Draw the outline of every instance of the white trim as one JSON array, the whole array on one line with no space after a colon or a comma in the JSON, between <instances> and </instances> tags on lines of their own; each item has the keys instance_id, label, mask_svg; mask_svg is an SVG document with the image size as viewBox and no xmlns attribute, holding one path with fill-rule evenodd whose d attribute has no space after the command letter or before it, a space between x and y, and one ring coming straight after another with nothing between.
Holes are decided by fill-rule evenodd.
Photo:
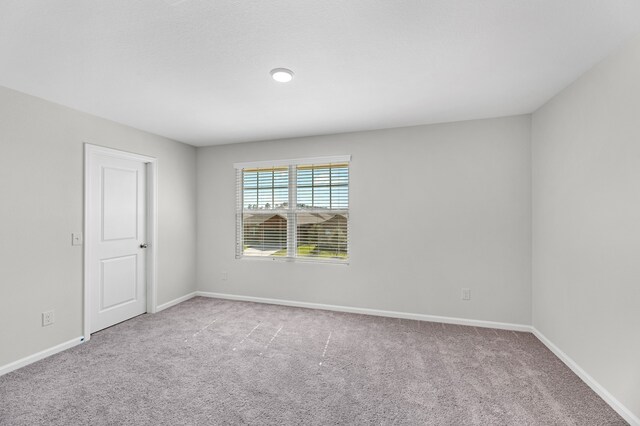
<instances>
[{"instance_id":1,"label":"white trim","mask_svg":"<svg viewBox=\"0 0 640 426\"><path fill-rule=\"evenodd\" d=\"M147 313L158 313L157 300L157 290L158 240L158 162L154 159L147 163L147 238L150 250L147 253Z\"/></svg>"},{"instance_id":2,"label":"white trim","mask_svg":"<svg viewBox=\"0 0 640 426\"><path fill-rule=\"evenodd\" d=\"M175 299L163 304L157 306L155 311L156 313L171 307L188 300L193 298L197 296L197 292L193 292Z\"/></svg>"},{"instance_id":3,"label":"white trim","mask_svg":"<svg viewBox=\"0 0 640 426\"><path fill-rule=\"evenodd\" d=\"M335 258L306 257L290 256L260 256L242 255L236 255L236 259L240 260L261 261L290 262L297 263L319 264L349 265L349 259L343 260Z\"/></svg>"},{"instance_id":4,"label":"white trim","mask_svg":"<svg viewBox=\"0 0 640 426\"><path fill-rule=\"evenodd\" d=\"M58 353L83 343L84 338L80 336L68 341L23 358L0 367L0 376L8 373Z\"/></svg>"},{"instance_id":5,"label":"white trim","mask_svg":"<svg viewBox=\"0 0 640 426\"><path fill-rule=\"evenodd\" d=\"M618 400L572 359L538 330L532 326L532 331L535 336L553 353L579 377L583 381L614 410L626 421L632 426L640 426L640 418L633 413Z\"/></svg>"},{"instance_id":6,"label":"white trim","mask_svg":"<svg viewBox=\"0 0 640 426\"><path fill-rule=\"evenodd\" d=\"M361 314L433 322L499 329L516 331L531 332L532 328L528 325L468 319L440 316L401 312L363 308L305 302L237 295L210 292L196 291L197 296L223 299L289 306Z\"/></svg>"},{"instance_id":7,"label":"white trim","mask_svg":"<svg viewBox=\"0 0 640 426\"><path fill-rule=\"evenodd\" d=\"M157 216L158 206L157 202L158 180L158 166L156 158L86 143L84 147L84 254L83 264L84 272L83 284L84 298L83 330L85 342L90 340L91 329L90 324L90 294L88 287L90 272L85 261L90 258L90 238L88 214L88 208L91 203L93 195L90 190L91 186L90 165L92 164L91 156L95 154L107 155L119 158L124 158L136 161L146 162L147 167L147 241L149 246L146 257L147 265L146 287L147 312L152 313L157 312L156 302L157 298L157 265L158 237Z\"/></svg>"},{"instance_id":8,"label":"white trim","mask_svg":"<svg viewBox=\"0 0 640 426\"><path fill-rule=\"evenodd\" d=\"M275 167L295 165L305 164L306 165L320 164L343 163L351 161L351 155L340 155L338 156L315 157L305 158L301 158L282 160L270 160L262 161L244 162L234 163L234 168L237 169L251 168L270 167Z\"/></svg>"},{"instance_id":9,"label":"white trim","mask_svg":"<svg viewBox=\"0 0 640 426\"><path fill-rule=\"evenodd\" d=\"M127 159L148 163L158 161L153 157L144 155L120 150L97 145L85 142L84 144L85 148L85 153L88 151L99 154L112 156L118 158L123 158L123 154Z\"/></svg>"}]
</instances>

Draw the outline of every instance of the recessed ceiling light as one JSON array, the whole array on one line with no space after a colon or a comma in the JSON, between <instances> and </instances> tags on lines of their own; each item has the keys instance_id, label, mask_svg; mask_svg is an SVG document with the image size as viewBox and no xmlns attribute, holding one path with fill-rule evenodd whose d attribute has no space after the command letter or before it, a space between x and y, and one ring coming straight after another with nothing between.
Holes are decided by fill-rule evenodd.
<instances>
[{"instance_id":1,"label":"recessed ceiling light","mask_svg":"<svg viewBox=\"0 0 640 426\"><path fill-rule=\"evenodd\" d=\"M270 74L275 81L283 83L290 82L293 78L294 74L291 70L284 68L278 68L271 70Z\"/></svg>"}]
</instances>

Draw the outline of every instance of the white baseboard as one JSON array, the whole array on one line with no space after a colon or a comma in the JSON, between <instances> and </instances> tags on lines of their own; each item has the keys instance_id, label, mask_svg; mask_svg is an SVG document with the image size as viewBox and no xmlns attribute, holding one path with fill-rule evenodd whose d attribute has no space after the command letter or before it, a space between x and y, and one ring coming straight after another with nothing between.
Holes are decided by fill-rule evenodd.
<instances>
[{"instance_id":1,"label":"white baseboard","mask_svg":"<svg viewBox=\"0 0 640 426\"><path fill-rule=\"evenodd\" d=\"M0 366L0 376L8 373L58 353L83 343L83 337L78 337L68 341L23 358L3 366Z\"/></svg>"},{"instance_id":2,"label":"white baseboard","mask_svg":"<svg viewBox=\"0 0 640 426\"><path fill-rule=\"evenodd\" d=\"M571 358L553 343L537 329L533 327L532 330L534 335L563 362L582 380L627 422L632 426L640 426L640 418L633 413L627 408L583 369Z\"/></svg>"},{"instance_id":3,"label":"white baseboard","mask_svg":"<svg viewBox=\"0 0 640 426\"><path fill-rule=\"evenodd\" d=\"M209 292L197 291L196 296L233 300L289 306L334 311L397 318L462 325L517 331L531 332L531 326L527 325L478 320L439 316L411 313L352 307L336 305L332 305L304 302L237 295Z\"/></svg>"},{"instance_id":4,"label":"white baseboard","mask_svg":"<svg viewBox=\"0 0 640 426\"><path fill-rule=\"evenodd\" d=\"M156 309L156 313L176 305L190 299L197 296L197 292L193 292L175 299L163 304L157 306Z\"/></svg>"}]
</instances>

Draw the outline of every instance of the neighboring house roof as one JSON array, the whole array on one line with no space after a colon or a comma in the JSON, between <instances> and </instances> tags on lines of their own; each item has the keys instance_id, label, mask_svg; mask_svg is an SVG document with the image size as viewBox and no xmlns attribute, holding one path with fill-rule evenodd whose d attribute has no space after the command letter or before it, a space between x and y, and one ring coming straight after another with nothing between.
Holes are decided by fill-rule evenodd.
<instances>
[{"instance_id":1,"label":"neighboring house roof","mask_svg":"<svg viewBox=\"0 0 640 426\"><path fill-rule=\"evenodd\" d=\"M309 214L299 215L297 221L298 226L310 225L322 223L346 222L346 217L342 215L339 215L327 213L311 213Z\"/></svg>"},{"instance_id":2,"label":"neighboring house roof","mask_svg":"<svg viewBox=\"0 0 640 426\"><path fill-rule=\"evenodd\" d=\"M297 226L302 226L323 223L346 222L346 217L343 215L327 213L310 213L298 215ZM263 213L259 214L245 214L243 220L244 225L254 225L254 226L262 224L266 222L286 222L286 219L280 215L266 215Z\"/></svg>"},{"instance_id":3,"label":"neighboring house roof","mask_svg":"<svg viewBox=\"0 0 640 426\"><path fill-rule=\"evenodd\" d=\"M262 224L266 222L286 222L286 219L280 215L272 215L270 216L262 214L244 214L243 221L244 225L258 225Z\"/></svg>"}]
</instances>

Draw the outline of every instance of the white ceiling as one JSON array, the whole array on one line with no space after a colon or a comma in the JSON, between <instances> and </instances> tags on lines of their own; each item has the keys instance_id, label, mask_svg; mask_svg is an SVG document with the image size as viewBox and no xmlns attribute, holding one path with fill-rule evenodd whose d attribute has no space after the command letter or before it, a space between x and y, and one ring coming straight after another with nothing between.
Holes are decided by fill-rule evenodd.
<instances>
[{"instance_id":1,"label":"white ceiling","mask_svg":"<svg viewBox=\"0 0 640 426\"><path fill-rule=\"evenodd\" d=\"M0 5L0 85L194 145L205 145L394 127L508 115L530 113L640 29L640 0L625 0L134 0L1 0ZM270 79L269 70L283 66L295 71L295 79L286 85Z\"/></svg>"}]
</instances>

